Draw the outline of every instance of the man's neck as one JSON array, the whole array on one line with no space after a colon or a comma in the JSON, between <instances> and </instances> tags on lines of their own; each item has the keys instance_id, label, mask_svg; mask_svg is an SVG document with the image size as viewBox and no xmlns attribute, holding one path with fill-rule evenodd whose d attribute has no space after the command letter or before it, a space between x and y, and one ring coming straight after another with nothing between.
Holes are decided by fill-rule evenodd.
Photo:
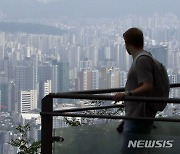
<instances>
[{"instance_id":1,"label":"man's neck","mask_svg":"<svg viewBox=\"0 0 180 154\"><path fill-rule=\"evenodd\" d=\"M136 56L140 54L140 53L144 51L144 49L142 48L138 49L134 49L132 55L133 59L137 57Z\"/></svg>"}]
</instances>

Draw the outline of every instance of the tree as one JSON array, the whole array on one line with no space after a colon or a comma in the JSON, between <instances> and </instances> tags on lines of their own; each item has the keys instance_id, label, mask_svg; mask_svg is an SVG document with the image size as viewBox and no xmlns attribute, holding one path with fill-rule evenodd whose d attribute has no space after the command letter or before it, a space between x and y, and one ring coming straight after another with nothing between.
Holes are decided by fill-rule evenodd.
<instances>
[{"instance_id":1,"label":"tree","mask_svg":"<svg viewBox=\"0 0 180 154\"><path fill-rule=\"evenodd\" d=\"M11 145L18 148L19 150L20 151L16 154L36 154L40 153L39 150L41 146L41 145L40 141L36 141L32 142L33 140L33 139L28 137L28 133L30 130L30 124L28 123L24 126L18 125L20 126L16 127L16 130L21 134L20 138L12 139L11 140L9 143Z\"/></svg>"}]
</instances>

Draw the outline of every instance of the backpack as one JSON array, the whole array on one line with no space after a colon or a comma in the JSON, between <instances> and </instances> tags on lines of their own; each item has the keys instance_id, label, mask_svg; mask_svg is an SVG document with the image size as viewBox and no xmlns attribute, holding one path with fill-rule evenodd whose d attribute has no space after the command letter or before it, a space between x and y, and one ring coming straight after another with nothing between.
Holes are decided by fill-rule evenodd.
<instances>
[{"instance_id":1,"label":"backpack","mask_svg":"<svg viewBox=\"0 0 180 154\"><path fill-rule=\"evenodd\" d=\"M167 71L164 65L154 58L153 57L151 54L151 53L145 51L145 52L140 53L135 59L134 63L136 66L136 63L137 59L141 56L146 56L150 57L153 61L153 85L154 87L153 92L153 96L156 97L164 97L168 98L169 97L169 93L170 87L169 80L168 76ZM163 103L158 103L159 102L155 103L147 103L150 104L151 108L157 112L158 111L163 111L166 106L167 106L167 102Z\"/></svg>"}]
</instances>

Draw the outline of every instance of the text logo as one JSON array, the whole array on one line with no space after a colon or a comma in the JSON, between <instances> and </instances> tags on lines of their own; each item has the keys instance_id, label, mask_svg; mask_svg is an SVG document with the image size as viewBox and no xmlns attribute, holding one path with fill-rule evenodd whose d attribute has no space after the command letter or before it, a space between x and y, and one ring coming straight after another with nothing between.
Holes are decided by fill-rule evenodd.
<instances>
[{"instance_id":1,"label":"text logo","mask_svg":"<svg viewBox=\"0 0 180 154\"><path fill-rule=\"evenodd\" d=\"M128 148L172 148L173 146L173 144L174 140L129 140L128 144Z\"/></svg>"}]
</instances>

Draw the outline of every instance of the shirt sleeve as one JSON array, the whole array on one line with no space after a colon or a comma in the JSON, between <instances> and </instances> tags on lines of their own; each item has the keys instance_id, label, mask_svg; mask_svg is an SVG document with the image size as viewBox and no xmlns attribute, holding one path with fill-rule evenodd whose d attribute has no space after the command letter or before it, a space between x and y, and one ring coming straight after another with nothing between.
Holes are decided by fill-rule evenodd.
<instances>
[{"instance_id":1,"label":"shirt sleeve","mask_svg":"<svg viewBox=\"0 0 180 154\"><path fill-rule=\"evenodd\" d=\"M135 71L137 76L138 84L141 84L148 81L149 82L153 82L153 61L150 57L144 56L142 56L138 58L136 62L136 64Z\"/></svg>"}]
</instances>

